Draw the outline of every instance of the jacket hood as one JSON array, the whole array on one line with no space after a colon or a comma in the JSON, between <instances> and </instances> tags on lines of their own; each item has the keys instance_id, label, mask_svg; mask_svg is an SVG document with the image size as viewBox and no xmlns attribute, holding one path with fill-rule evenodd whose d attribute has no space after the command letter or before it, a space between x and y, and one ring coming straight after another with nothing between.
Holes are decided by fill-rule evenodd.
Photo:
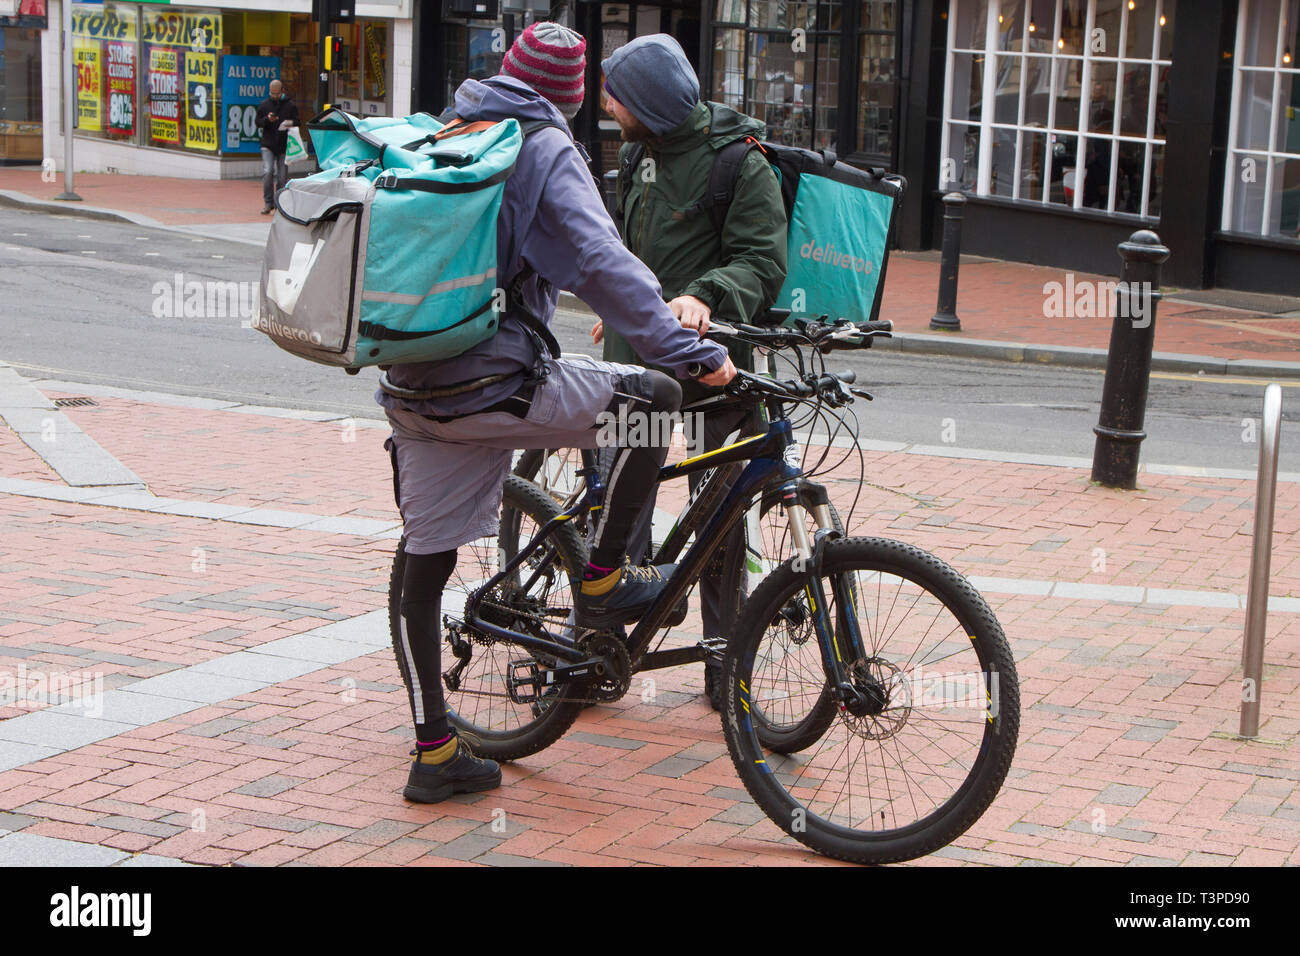
<instances>
[{"instance_id":1,"label":"jacket hood","mask_svg":"<svg viewBox=\"0 0 1300 956\"><path fill-rule=\"evenodd\" d=\"M602 62L606 90L634 115L652 134L662 136L681 124L700 100L700 89L697 77L678 41L668 34L656 34L634 38Z\"/></svg>"},{"instance_id":2,"label":"jacket hood","mask_svg":"<svg viewBox=\"0 0 1300 956\"><path fill-rule=\"evenodd\" d=\"M513 77L500 75L483 80L467 79L455 90L454 105L456 115L467 121L498 121L509 118L521 120L540 120L553 122L568 131L567 122L556 106L528 84Z\"/></svg>"}]
</instances>

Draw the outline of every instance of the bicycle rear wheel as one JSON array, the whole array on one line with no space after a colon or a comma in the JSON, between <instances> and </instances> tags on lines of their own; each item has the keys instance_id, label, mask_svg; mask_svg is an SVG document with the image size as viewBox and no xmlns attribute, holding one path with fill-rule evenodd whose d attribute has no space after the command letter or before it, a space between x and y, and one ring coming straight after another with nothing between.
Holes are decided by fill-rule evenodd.
<instances>
[{"instance_id":1,"label":"bicycle rear wheel","mask_svg":"<svg viewBox=\"0 0 1300 956\"><path fill-rule=\"evenodd\" d=\"M477 755L499 760L511 760L541 751L563 735L576 719L583 705L567 684L559 684L535 702L515 702L507 690L511 662L532 659L545 668L555 661L535 657L531 651L496 639L466 625L458 642L444 626L442 655L444 691L449 722L469 738ZM482 598L480 614L491 623L544 638L563 630L572 608L569 579L586 565L586 547L568 524L557 527L542 549ZM558 510L553 499L536 486L513 475L507 477L503 491L503 509L508 514L499 537L482 538L460 548L456 567L443 594L441 615L462 624L465 599L499 571L500 563L517 553ZM409 691L411 678L401 652L400 603L405 561L404 538L396 551L389 589L390 630L400 673ZM447 685L446 675L458 666L457 643L469 659L459 671L455 688Z\"/></svg>"},{"instance_id":2,"label":"bicycle rear wheel","mask_svg":"<svg viewBox=\"0 0 1300 956\"><path fill-rule=\"evenodd\" d=\"M790 835L821 854L858 863L892 863L933 852L965 832L991 804L1004 780L1014 754L1019 724L1018 680L1010 649L995 616L972 586L944 562L910 545L880 538L850 538L827 544L819 576L838 647L847 653L848 613L855 614L862 639L862 656L845 663L866 706L856 705L857 715L840 706L819 740L799 754L784 755L763 744L754 712L770 713L799 689L798 680L820 690L828 680L812 618L794 627L783 611L806 590L808 576L787 563L767 577L745 605L724 657L724 728L733 761L746 788L769 817ZM836 593L850 593L852 608L841 605Z\"/></svg>"}]
</instances>

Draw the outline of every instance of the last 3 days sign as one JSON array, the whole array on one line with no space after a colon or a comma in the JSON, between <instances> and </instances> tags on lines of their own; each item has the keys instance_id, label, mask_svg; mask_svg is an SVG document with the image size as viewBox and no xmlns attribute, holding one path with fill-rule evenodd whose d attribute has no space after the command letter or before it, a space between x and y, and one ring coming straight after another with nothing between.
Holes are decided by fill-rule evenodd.
<instances>
[{"instance_id":1,"label":"last 3 days sign","mask_svg":"<svg viewBox=\"0 0 1300 956\"><path fill-rule=\"evenodd\" d=\"M214 151L218 148L216 113L215 80L216 56L210 53L185 52L185 77L187 104L186 121L186 147Z\"/></svg>"}]
</instances>

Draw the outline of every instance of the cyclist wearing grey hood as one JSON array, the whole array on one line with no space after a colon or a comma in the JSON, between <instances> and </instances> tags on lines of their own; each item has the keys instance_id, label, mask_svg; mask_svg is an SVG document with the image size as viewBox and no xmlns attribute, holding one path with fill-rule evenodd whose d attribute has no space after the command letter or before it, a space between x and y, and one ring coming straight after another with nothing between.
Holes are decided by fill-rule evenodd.
<instances>
[{"instance_id":1,"label":"cyclist wearing grey hood","mask_svg":"<svg viewBox=\"0 0 1300 956\"><path fill-rule=\"evenodd\" d=\"M474 757L448 724L442 695L440 596L455 565L458 546L496 534L503 484L514 448L597 447L597 416L676 411L682 390L668 375L634 366L551 355L543 336L517 317L526 311L549 328L561 288L575 293L645 356L682 379L694 362L709 371L700 381L721 386L736 373L724 349L682 326L665 304L655 276L623 246L584 160L551 96L571 111L572 77L581 75L585 40L555 23L532 24L512 47L501 76L465 81L455 93L454 112L463 121L516 119L549 123L527 135L504 191L498 222L498 286L512 291L497 335L451 360L393 366L388 375L393 388L376 395L394 429L389 445L404 528L406 562L402 585L400 646L407 663L417 743L405 796L418 802L436 802L454 794L499 786L500 770L494 762ZM624 567L627 536L666 456L667 447L620 448L591 547L591 561L573 597L579 626L602 628L633 621L655 600L672 568Z\"/></svg>"}]
</instances>

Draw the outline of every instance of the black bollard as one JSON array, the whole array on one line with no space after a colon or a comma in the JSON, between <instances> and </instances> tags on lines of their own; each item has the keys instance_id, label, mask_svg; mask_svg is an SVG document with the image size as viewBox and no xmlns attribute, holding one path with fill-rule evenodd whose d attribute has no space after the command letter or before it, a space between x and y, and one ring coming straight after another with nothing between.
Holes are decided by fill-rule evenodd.
<instances>
[{"instance_id":1,"label":"black bollard","mask_svg":"<svg viewBox=\"0 0 1300 956\"><path fill-rule=\"evenodd\" d=\"M941 270L938 294L937 312L930 321L930 330L961 331L960 321L956 313L963 208L967 201L965 196L958 192L949 192L943 197L944 209Z\"/></svg>"},{"instance_id":2,"label":"black bollard","mask_svg":"<svg viewBox=\"0 0 1300 956\"><path fill-rule=\"evenodd\" d=\"M618 169L614 169L606 172L603 177L603 190L606 207L611 217L618 221L617 186Z\"/></svg>"},{"instance_id":3,"label":"black bollard","mask_svg":"<svg viewBox=\"0 0 1300 956\"><path fill-rule=\"evenodd\" d=\"M1123 262L1121 281L1117 291L1098 426L1093 429L1096 435L1092 480L1108 487L1135 490L1141 440L1145 439L1144 422L1154 339L1156 306L1161 296L1159 291L1161 266L1171 253L1154 232L1141 229L1117 247Z\"/></svg>"}]
</instances>

